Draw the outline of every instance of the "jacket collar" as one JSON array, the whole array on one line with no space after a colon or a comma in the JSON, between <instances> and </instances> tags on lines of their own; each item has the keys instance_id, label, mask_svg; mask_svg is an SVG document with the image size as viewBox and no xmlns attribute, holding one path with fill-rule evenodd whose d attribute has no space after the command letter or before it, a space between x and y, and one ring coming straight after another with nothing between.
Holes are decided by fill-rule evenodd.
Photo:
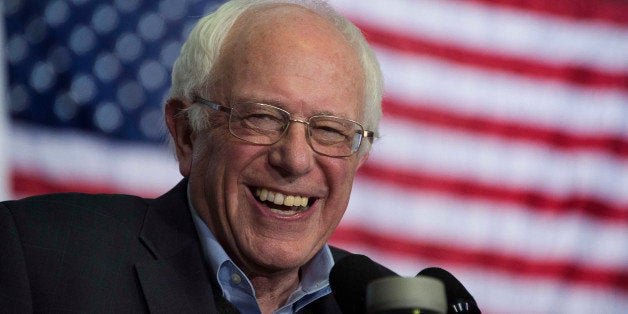
<instances>
[{"instance_id":1,"label":"jacket collar","mask_svg":"<svg viewBox=\"0 0 628 314\"><path fill-rule=\"evenodd\" d=\"M139 238L151 253L153 257L139 262L135 265L139 280L147 302L149 310L153 313L165 313L182 312L186 313L207 312L216 312L211 284L203 257L201 248L189 210L186 192L187 180L184 179L169 192L151 202L147 211Z\"/></svg>"}]
</instances>

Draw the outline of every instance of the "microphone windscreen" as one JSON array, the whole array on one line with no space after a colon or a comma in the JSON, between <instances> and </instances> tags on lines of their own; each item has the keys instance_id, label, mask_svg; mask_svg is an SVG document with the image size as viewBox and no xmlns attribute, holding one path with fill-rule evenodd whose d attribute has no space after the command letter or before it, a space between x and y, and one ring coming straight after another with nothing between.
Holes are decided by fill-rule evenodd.
<instances>
[{"instance_id":1,"label":"microphone windscreen","mask_svg":"<svg viewBox=\"0 0 628 314\"><path fill-rule=\"evenodd\" d=\"M447 313L447 303L445 289L443 282L435 278L426 276L417 276L412 278L396 277L388 277L375 280L368 285L366 299L366 303L367 313L382 314L400 314L404 313L439 314L443 314Z\"/></svg>"},{"instance_id":2,"label":"microphone windscreen","mask_svg":"<svg viewBox=\"0 0 628 314\"><path fill-rule=\"evenodd\" d=\"M373 261L365 255L353 254L339 260L333 267L330 273L330 285L335 299L344 314L355 313L361 314L366 313L366 293L368 284L377 279L392 276L398 276L395 272Z\"/></svg>"},{"instance_id":3,"label":"microphone windscreen","mask_svg":"<svg viewBox=\"0 0 628 314\"><path fill-rule=\"evenodd\" d=\"M446 270L436 267L431 267L423 270L418 273L417 276L426 276L435 278L440 280L444 283L446 296L448 305L449 305L447 313L470 313L477 314L481 313L476 302L472 296L458 279Z\"/></svg>"}]
</instances>

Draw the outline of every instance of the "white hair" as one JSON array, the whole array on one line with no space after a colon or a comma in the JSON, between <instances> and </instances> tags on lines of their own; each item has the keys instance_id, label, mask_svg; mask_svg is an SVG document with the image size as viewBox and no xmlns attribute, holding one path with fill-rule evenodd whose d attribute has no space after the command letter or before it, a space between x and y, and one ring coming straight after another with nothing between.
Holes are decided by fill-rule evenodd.
<instances>
[{"instance_id":1,"label":"white hair","mask_svg":"<svg viewBox=\"0 0 628 314\"><path fill-rule=\"evenodd\" d=\"M171 88L169 98L183 100L192 103L195 96L200 95L212 97L208 93L216 79L215 67L219 60L221 49L232 27L242 14L252 9L258 9L268 5L285 4L299 5L313 12L327 20L344 35L349 45L353 47L362 65L365 83L364 100L364 128L378 133L378 127L381 116L381 102L383 94L383 80L379 65L372 50L359 29L347 19L340 15L328 4L322 0L232 0L224 4L214 12L200 19L191 32L186 42L182 47L180 54L173 67ZM207 110L199 106L192 105L187 110L188 120L193 131L198 131L208 126Z\"/></svg>"}]
</instances>

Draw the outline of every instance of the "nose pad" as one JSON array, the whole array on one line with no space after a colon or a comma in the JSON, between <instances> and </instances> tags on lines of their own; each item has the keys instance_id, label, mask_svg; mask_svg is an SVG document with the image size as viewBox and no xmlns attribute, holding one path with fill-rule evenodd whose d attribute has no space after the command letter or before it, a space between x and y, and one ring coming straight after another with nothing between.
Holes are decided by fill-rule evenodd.
<instances>
[{"instance_id":1,"label":"nose pad","mask_svg":"<svg viewBox=\"0 0 628 314\"><path fill-rule=\"evenodd\" d=\"M310 171L313 166L315 153L310 146L309 139L307 132L307 123L299 120L292 120L281 139L270 147L269 162L273 167L280 169L282 173L291 176L304 174Z\"/></svg>"}]
</instances>

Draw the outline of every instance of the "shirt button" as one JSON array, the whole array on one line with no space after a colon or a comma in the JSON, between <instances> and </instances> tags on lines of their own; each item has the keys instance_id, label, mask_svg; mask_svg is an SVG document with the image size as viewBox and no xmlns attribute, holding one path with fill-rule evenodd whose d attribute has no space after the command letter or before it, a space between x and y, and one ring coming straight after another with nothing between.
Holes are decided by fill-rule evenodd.
<instances>
[{"instance_id":1,"label":"shirt button","mask_svg":"<svg viewBox=\"0 0 628 314\"><path fill-rule=\"evenodd\" d=\"M241 276L235 273L234 272L231 276L231 279L234 284L240 284L242 280Z\"/></svg>"}]
</instances>

